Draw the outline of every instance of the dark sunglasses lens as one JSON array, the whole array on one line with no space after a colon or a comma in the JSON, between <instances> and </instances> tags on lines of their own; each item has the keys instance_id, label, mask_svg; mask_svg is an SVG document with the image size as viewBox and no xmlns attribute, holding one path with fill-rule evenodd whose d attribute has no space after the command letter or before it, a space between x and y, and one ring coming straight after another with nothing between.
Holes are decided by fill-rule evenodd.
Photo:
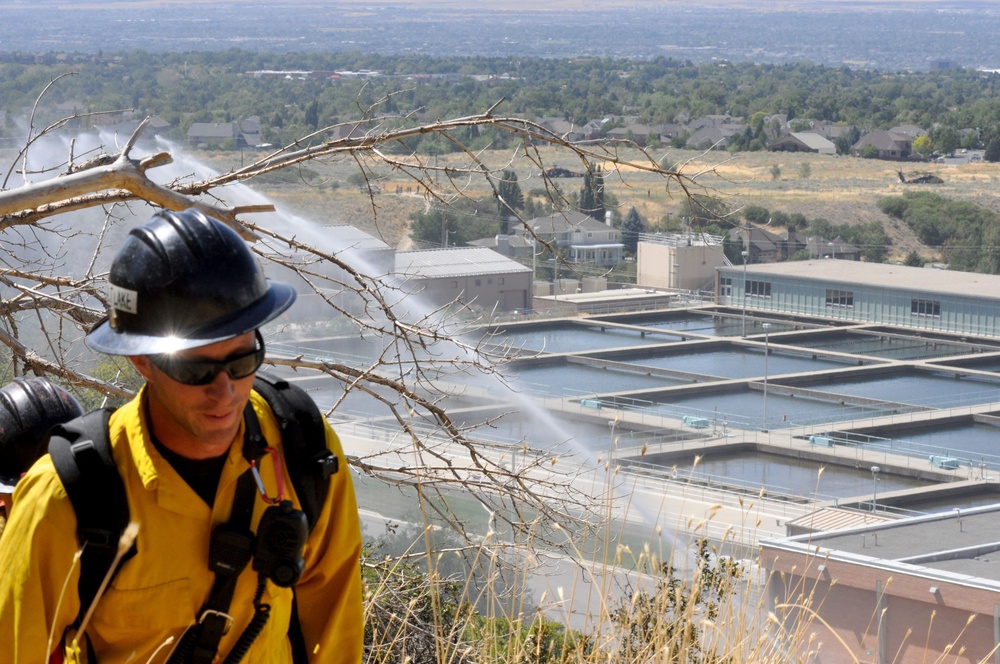
<instances>
[{"instance_id":1,"label":"dark sunglasses lens","mask_svg":"<svg viewBox=\"0 0 1000 664\"><path fill-rule=\"evenodd\" d=\"M263 361L265 353L264 348L259 348L249 353L226 361L196 360L183 360L171 358L160 358L153 361L160 369L174 380L183 384L195 386L210 384L220 372L226 372L232 380L241 379L251 375L259 368Z\"/></svg>"},{"instance_id":2,"label":"dark sunglasses lens","mask_svg":"<svg viewBox=\"0 0 1000 664\"><path fill-rule=\"evenodd\" d=\"M259 349L249 355L234 359L228 363L225 369L232 379L241 379L249 376L255 372L262 364L264 356L264 349Z\"/></svg>"},{"instance_id":3,"label":"dark sunglasses lens","mask_svg":"<svg viewBox=\"0 0 1000 664\"><path fill-rule=\"evenodd\" d=\"M202 385L211 383L219 372L219 368L213 362L199 361L194 360L190 361L175 360L167 363L165 372L173 379L181 383L189 385Z\"/></svg>"}]
</instances>

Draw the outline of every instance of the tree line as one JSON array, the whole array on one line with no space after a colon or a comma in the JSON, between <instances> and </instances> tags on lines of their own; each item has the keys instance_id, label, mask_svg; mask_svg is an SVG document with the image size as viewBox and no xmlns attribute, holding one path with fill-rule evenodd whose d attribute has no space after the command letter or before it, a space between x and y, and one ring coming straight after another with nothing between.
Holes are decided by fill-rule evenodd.
<instances>
[{"instance_id":1,"label":"tree line","mask_svg":"<svg viewBox=\"0 0 1000 664\"><path fill-rule=\"evenodd\" d=\"M226 122L259 115L265 140L282 145L320 127L367 116L454 117L487 109L503 98L502 112L529 117L557 116L581 124L603 119L605 130L618 125L615 120L626 115L650 126L724 113L754 123L779 113L793 123L821 120L857 126L865 131L907 123L929 129L945 139L971 127L985 144L1000 136L1000 75L970 70L894 73L801 63L784 65L718 62L699 64L662 57L644 62L605 58L567 59L401 56L352 53L271 54L233 49L221 52L148 53L143 51L61 57L0 54L0 95L7 120L1 129L9 135L17 131L12 120L28 113L39 91L57 75L71 73L46 93L47 106L61 104L82 113L112 109L135 109L142 114L157 115L171 123L174 138L183 139L192 122ZM406 147L429 152L454 149L441 136L429 135L412 140ZM517 138L490 131L470 136L472 143L501 147ZM752 131L736 149L763 149L759 131ZM252 77L248 72L259 71L320 72L324 74ZM332 71L378 71L376 77L330 77Z\"/></svg>"}]
</instances>

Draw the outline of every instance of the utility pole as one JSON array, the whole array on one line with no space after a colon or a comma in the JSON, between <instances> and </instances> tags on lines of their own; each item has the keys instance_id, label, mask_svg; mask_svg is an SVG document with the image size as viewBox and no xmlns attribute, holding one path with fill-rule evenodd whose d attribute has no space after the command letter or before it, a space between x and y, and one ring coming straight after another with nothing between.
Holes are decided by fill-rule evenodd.
<instances>
[{"instance_id":1,"label":"utility pole","mask_svg":"<svg viewBox=\"0 0 1000 664\"><path fill-rule=\"evenodd\" d=\"M746 224L744 228L743 238L744 242L744 249L741 253L743 260L742 316L742 338L745 338L747 333L746 326L747 292L747 264L749 255L750 237L750 224L749 220L745 220Z\"/></svg>"}]
</instances>

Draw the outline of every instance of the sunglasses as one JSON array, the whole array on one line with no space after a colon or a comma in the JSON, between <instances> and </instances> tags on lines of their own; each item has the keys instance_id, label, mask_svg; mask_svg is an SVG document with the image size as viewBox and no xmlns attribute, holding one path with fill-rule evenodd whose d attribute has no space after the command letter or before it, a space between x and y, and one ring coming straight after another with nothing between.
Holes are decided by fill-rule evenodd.
<instances>
[{"instance_id":1,"label":"sunglasses","mask_svg":"<svg viewBox=\"0 0 1000 664\"><path fill-rule=\"evenodd\" d=\"M245 378L254 374L261 365L265 356L265 348L264 341L258 330L256 336L256 347L251 351L222 360L218 360L178 357L171 355L150 355L150 360L158 369L177 382L187 385L197 386L211 384L219 374L224 372L233 380Z\"/></svg>"}]
</instances>

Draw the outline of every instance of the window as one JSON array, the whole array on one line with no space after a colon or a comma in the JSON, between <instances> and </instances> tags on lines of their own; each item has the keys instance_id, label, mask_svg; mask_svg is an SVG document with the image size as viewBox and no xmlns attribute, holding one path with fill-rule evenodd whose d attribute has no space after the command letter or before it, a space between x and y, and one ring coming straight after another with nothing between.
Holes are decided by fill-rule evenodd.
<instances>
[{"instance_id":1,"label":"window","mask_svg":"<svg viewBox=\"0 0 1000 664\"><path fill-rule=\"evenodd\" d=\"M771 299L771 282L751 280L746 283L747 297L756 298Z\"/></svg>"},{"instance_id":2,"label":"window","mask_svg":"<svg viewBox=\"0 0 1000 664\"><path fill-rule=\"evenodd\" d=\"M487 284L490 285L494 284L493 283L493 279L492 278L488 278L487 280Z\"/></svg>"},{"instance_id":3,"label":"window","mask_svg":"<svg viewBox=\"0 0 1000 664\"><path fill-rule=\"evenodd\" d=\"M452 287L453 289L457 289L458 287L458 282L456 281L452 281Z\"/></svg>"},{"instance_id":4,"label":"window","mask_svg":"<svg viewBox=\"0 0 1000 664\"><path fill-rule=\"evenodd\" d=\"M911 316L934 318L941 318L941 305L940 301L936 301L919 299L911 299Z\"/></svg>"},{"instance_id":5,"label":"window","mask_svg":"<svg viewBox=\"0 0 1000 664\"><path fill-rule=\"evenodd\" d=\"M719 295L722 297L732 297L732 278L728 277L721 277L719 283Z\"/></svg>"},{"instance_id":6,"label":"window","mask_svg":"<svg viewBox=\"0 0 1000 664\"><path fill-rule=\"evenodd\" d=\"M850 291L831 289L826 289L826 295L825 306L828 308L848 308L853 309L854 305L853 299L854 293Z\"/></svg>"},{"instance_id":7,"label":"window","mask_svg":"<svg viewBox=\"0 0 1000 664\"><path fill-rule=\"evenodd\" d=\"M499 285L503 285L505 283L504 281L504 277L499 277L498 282Z\"/></svg>"},{"instance_id":8,"label":"window","mask_svg":"<svg viewBox=\"0 0 1000 664\"><path fill-rule=\"evenodd\" d=\"M480 279L476 279L475 282L475 286L477 287L481 287L482 283L482 280Z\"/></svg>"}]
</instances>

